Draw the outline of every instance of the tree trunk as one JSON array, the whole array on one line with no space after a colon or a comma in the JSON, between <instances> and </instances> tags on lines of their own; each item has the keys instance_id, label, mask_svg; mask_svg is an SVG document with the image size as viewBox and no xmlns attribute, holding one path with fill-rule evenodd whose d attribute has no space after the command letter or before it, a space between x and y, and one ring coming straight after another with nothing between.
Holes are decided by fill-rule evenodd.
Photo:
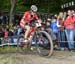
<instances>
[{"instance_id":1,"label":"tree trunk","mask_svg":"<svg viewBox=\"0 0 75 64\"><path fill-rule=\"evenodd\" d=\"M9 24L13 24L15 11L16 3L17 0L11 0L11 6L9 19Z\"/></svg>"}]
</instances>

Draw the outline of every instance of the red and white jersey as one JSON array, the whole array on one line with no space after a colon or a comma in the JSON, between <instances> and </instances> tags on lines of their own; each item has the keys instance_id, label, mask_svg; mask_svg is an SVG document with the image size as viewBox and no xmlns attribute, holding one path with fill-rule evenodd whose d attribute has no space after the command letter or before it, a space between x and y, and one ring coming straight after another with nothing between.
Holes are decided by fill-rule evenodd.
<instances>
[{"instance_id":1,"label":"red and white jersey","mask_svg":"<svg viewBox=\"0 0 75 64\"><path fill-rule=\"evenodd\" d=\"M30 20L36 19L37 21L38 17L37 14L33 15L33 19L31 16L31 15L30 11L26 11L28 12L25 12L20 22L20 25L23 29L25 25L25 23L30 23L32 21Z\"/></svg>"}]
</instances>

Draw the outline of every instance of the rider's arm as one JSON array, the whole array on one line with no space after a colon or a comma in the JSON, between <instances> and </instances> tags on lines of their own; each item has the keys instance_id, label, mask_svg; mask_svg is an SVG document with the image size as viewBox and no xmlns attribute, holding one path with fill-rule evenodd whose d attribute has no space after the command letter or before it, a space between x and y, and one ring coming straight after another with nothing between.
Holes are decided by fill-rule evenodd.
<instances>
[{"instance_id":1,"label":"rider's arm","mask_svg":"<svg viewBox=\"0 0 75 64\"><path fill-rule=\"evenodd\" d=\"M29 22L33 20L35 19L33 18L37 19L36 18L34 15L32 18L29 12L26 12L23 17L24 21L29 21Z\"/></svg>"},{"instance_id":2,"label":"rider's arm","mask_svg":"<svg viewBox=\"0 0 75 64\"><path fill-rule=\"evenodd\" d=\"M39 19L36 13L34 16L34 19L38 20Z\"/></svg>"}]
</instances>

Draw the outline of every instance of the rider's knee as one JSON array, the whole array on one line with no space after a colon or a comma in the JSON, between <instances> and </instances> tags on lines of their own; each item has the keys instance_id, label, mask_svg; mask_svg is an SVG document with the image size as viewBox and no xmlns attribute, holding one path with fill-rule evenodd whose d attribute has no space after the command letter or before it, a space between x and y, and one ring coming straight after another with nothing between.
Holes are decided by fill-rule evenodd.
<instances>
[{"instance_id":1,"label":"rider's knee","mask_svg":"<svg viewBox=\"0 0 75 64\"><path fill-rule=\"evenodd\" d=\"M30 27L26 28L29 30L30 30Z\"/></svg>"},{"instance_id":2,"label":"rider's knee","mask_svg":"<svg viewBox=\"0 0 75 64\"><path fill-rule=\"evenodd\" d=\"M30 29L30 26L26 26L26 28L29 32Z\"/></svg>"}]
</instances>

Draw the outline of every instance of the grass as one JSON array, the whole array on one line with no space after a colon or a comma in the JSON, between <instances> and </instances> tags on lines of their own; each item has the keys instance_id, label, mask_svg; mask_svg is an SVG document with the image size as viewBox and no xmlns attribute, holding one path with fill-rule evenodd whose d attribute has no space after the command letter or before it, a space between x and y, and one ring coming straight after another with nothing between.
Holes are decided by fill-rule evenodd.
<instances>
[{"instance_id":1,"label":"grass","mask_svg":"<svg viewBox=\"0 0 75 64\"><path fill-rule=\"evenodd\" d=\"M15 46L2 46L4 47L0 47L0 53L12 53L13 51L13 53L17 52L17 47Z\"/></svg>"}]
</instances>

